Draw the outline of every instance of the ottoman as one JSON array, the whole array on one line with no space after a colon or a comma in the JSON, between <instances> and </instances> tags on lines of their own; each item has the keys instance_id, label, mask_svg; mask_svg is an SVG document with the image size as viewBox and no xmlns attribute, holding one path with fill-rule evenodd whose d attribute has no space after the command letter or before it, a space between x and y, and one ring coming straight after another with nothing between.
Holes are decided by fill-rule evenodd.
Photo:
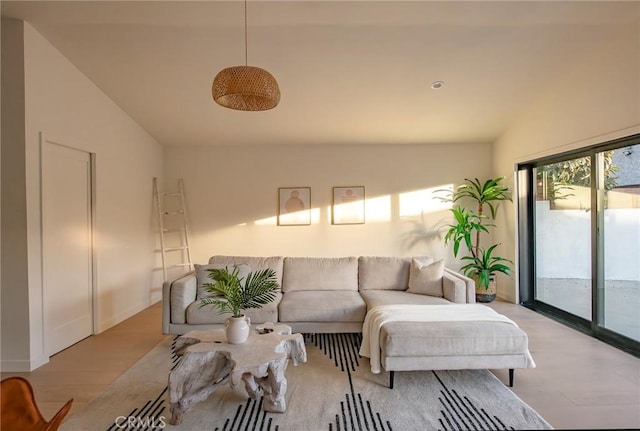
<instances>
[{"instance_id":1,"label":"ottoman","mask_svg":"<svg viewBox=\"0 0 640 431\"><path fill-rule=\"evenodd\" d=\"M509 368L509 386L513 386L513 369L518 368L534 368L535 364L528 349L528 336L517 325L490 321L446 321L442 322L390 321L380 327L380 361L385 370L390 372L390 387L393 388L394 371L437 370L476 369L488 369Z\"/></svg>"}]
</instances>

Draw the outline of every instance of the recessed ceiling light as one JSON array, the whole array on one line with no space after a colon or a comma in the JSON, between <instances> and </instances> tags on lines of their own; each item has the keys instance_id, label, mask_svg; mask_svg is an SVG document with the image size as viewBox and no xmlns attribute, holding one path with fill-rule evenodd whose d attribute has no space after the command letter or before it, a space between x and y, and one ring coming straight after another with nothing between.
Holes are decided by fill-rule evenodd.
<instances>
[{"instance_id":1,"label":"recessed ceiling light","mask_svg":"<svg viewBox=\"0 0 640 431\"><path fill-rule=\"evenodd\" d=\"M431 88L435 90L435 89L439 89L443 87L444 86L444 82L442 81L435 81L431 84Z\"/></svg>"}]
</instances>

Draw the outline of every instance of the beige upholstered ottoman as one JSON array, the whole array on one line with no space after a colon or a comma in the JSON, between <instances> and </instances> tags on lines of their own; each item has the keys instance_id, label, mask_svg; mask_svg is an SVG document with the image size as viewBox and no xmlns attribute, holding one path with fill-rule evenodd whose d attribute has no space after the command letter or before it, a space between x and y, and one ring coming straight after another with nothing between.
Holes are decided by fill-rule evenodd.
<instances>
[{"instance_id":1,"label":"beige upholstered ottoman","mask_svg":"<svg viewBox=\"0 0 640 431\"><path fill-rule=\"evenodd\" d=\"M513 369L518 368L533 368L535 365L528 349L528 339L526 333L516 325L488 321L432 322L409 322L395 321L386 323L380 328L380 346L381 352L380 361L385 370L390 372L390 387L393 388L394 371L477 369L509 369L509 386L513 386Z\"/></svg>"}]
</instances>

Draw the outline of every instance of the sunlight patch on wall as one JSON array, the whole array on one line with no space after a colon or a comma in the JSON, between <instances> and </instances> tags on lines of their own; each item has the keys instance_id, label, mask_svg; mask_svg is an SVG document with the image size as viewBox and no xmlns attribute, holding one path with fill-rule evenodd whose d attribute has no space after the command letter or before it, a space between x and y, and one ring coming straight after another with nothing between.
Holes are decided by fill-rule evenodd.
<instances>
[{"instance_id":1,"label":"sunlight patch on wall","mask_svg":"<svg viewBox=\"0 0 640 431\"><path fill-rule=\"evenodd\" d=\"M389 222L391 219L391 195L387 195L365 200L365 214L366 222Z\"/></svg>"},{"instance_id":2,"label":"sunlight patch on wall","mask_svg":"<svg viewBox=\"0 0 640 431\"><path fill-rule=\"evenodd\" d=\"M364 217L365 223L371 223L390 222L392 213L391 206L391 195L386 195L374 198L365 198L364 205L365 216ZM326 216L329 221L333 220L333 209L331 205L326 207ZM337 207L341 209L346 205L342 204Z\"/></svg>"},{"instance_id":3,"label":"sunlight patch on wall","mask_svg":"<svg viewBox=\"0 0 640 431\"><path fill-rule=\"evenodd\" d=\"M320 220L320 208L312 208L311 211L311 223L314 224L319 224Z\"/></svg>"},{"instance_id":4,"label":"sunlight patch on wall","mask_svg":"<svg viewBox=\"0 0 640 431\"><path fill-rule=\"evenodd\" d=\"M254 225L267 226L273 226L277 225L278 220L278 216L272 216L266 218L260 219L253 222ZM311 208L310 211L311 225L319 224L320 218L320 208ZM301 215L300 220L302 220L309 218L305 215ZM243 223L236 226L242 226L247 225L247 223ZM289 222L295 222L295 220L286 220ZM295 215L295 213L286 215L289 216Z\"/></svg>"},{"instance_id":5,"label":"sunlight patch on wall","mask_svg":"<svg viewBox=\"0 0 640 431\"><path fill-rule=\"evenodd\" d=\"M391 222L394 215L397 211L397 216L406 217L449 210L453 205L449 202L440 200L454 190L454 184L447 184L429 188L401 193L397 195L385 195L364 199L365 223L380 223ZM319 225L321 218L321 211L326 211L325 219L331 223L333 210L332 205L321 208L310 208L311 225ZM256 220L250 224L261 226L274 226L278 224L278 216L274 215L266 218ZM394 196L398 197L397 209L394 203ZM246 226L249 223L239 223L237 227ZM346 203L339 206L346 208ZM294 214L286 214L290 216Z\"/></svg>"},{"instance_id":6,"label":"sunlight patch on wall","mask_svg":"<svg viewBox=\"0 0 640 431\"><path fill-rule=\"evenodd\" d=\"M453 184L448 184L430 188L402 193L399 196L399 216L403 217L419 215L423 213L431 213L446 210L451 208L452 204L438 199L448 195L447 191L449 192L453 191Z\"/></svg>"}]
</instances>

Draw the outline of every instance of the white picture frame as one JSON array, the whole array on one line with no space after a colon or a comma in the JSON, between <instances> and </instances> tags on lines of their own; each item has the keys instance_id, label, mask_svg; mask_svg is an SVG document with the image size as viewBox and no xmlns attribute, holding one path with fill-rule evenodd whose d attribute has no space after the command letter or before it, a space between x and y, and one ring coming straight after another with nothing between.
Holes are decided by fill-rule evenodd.
<instances>
[{"instance_id":1,"label":"white picture frame","mask_svg":"<svg viewBox=\"0 0 640 431\"><path fill-rule=\"evenodd\" d=\"M311 187L280 187L278 190L278 215L277 222L278 226L288 226L311 225Z\"/></svg>"},{"instance_id":2,"label":"white picture frame","mask_svg":"<svg viewBox=\"0 0 640 431\"><path fill-rule=\"evenodd\" d=\"M342 186L340 187L333 187L332 214L332 224L336 225L351 224L365 224L365 186Z\"/></svg>"}]
</instances>

